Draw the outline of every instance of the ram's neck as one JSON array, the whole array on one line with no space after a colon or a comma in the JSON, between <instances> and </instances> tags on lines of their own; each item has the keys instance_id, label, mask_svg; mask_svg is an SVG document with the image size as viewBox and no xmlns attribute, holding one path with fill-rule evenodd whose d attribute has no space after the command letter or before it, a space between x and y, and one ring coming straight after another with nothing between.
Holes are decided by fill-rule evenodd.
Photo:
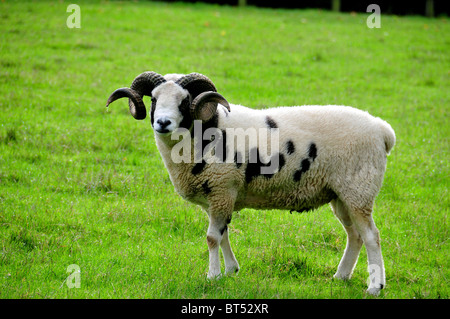
<instances>
[{"instance_id":1,"label":"ram's neck","mask_svg":"<svg viewBox=\"0 0 450 319\"><path fill-rule=\"evenodd\" d=\"M170 135L166 136L159 135L155 132L155 138L157 146L165 163L166 166L170 174L170 170L180 166L185 166L189 163L193 164L201 161L202 149L195 151L194 139L203 141L205 132L208 129L213 128L217 128L218 126L220 116L219 111L207 122L194 121L187 125L191 129L178 129Z\"/></svg>"},{"instance_id":2,"label":"ram's neck","mask_svg":"<svg viewBox=\"0 0 450 319\"><path fill-rule=\"evenodd\" d=\"M195 165L194 160L194 140L190 136L190 135L178 140L172 140L170 136L166 137L162 137L155 134L155 140L159 151L162 157L165 166L169 174L170 179L177 193L186 199L191 200L193 187L192 186L192 169Z\"/></svg>"},{"instance_id":3,"label":"ram's neck","mask_svg":"<svg viewBox=\"0 0 450 319\"><path fill-rule=\"evenodd\" d=\"M171 176L175 170L186 169L186 166L195 161L194 156L194 140L191 135L191 133L187 131L183 131L182 133L174 133L168 136L161 136L155 133L155 139L157 147L161 155L165 165Z\"/></svg>"}]
</instances>

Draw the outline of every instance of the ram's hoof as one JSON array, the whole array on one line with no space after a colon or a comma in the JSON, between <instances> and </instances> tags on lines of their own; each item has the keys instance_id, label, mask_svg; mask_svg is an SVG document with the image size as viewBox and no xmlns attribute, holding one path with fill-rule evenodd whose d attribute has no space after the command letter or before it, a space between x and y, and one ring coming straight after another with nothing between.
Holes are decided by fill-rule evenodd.
<instances>
[{"instance_id":1,"label":"ram's hoof","mask_svg":"<svg viewBox=\"0 0 450 319\"><path fill-rule=\"evenodd\" d=\"M333 276L333 278L340 280L346 281L350 279L351 278L351 274L347 274L335 273Z\"/></svg>"},{"instance_id":2,"label":"ram's hoof","mask_svg":"<svg viewBox=\"0 0 450 319\"><path fill-rule=\"evenodd\" d=\"M219 280L222 276L222 274L221 273L215 274L209 274L208 272L207 278L208 280L213 281Z\"/></svg>"},{"instance_id":3,"label":"ram's hoof","mask_svg":"<svg viewBox=\"0 0 450 319\"><path fill-rule=\"evenodd\" d=\"M238 268L240 267L231 267L225 270L225 274L229 276L232 275L236 275L238 274L240 269Z\"/></svg>"},{"instance_id":4,"label":"ram's hoof","mask_svg":"<svg viewBox=\"0 0 450 319\"><path fill-rule=\"evenodd\" d=\"M374 296L379 296L381 289L382 288L369 288L368 290L367 288L367 293Z\"/></svg>"}]
</instances>

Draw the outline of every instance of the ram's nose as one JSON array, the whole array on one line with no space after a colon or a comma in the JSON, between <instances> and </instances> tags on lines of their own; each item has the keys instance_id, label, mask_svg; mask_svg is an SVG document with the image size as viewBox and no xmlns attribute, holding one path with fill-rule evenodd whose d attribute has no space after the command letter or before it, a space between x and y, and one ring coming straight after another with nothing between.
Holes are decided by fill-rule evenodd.
<instances>
[{"instance_id":1,"label":"ram's nose","mask_svg":"<svg viewBox=\"0 0 450 319\"><path fill-rule=\"evenodd\" d=\"M170 120L166 118L161 118L163 119L158 119L157 122L162 129L164 129L171 124L171 121Z\"/></svg>"},{"instance_id":2,"label":"ram's nose","mask_svg":"<svg viewBox=\"0 0 450 319\"><path fill-rule=\"evenodd\" d=\"M173 123L168 118L164 117L160 118L156 121L155 129L157 132L162 134L170 132L171 131L167 128Z\"/></svg>"}]
</instances>

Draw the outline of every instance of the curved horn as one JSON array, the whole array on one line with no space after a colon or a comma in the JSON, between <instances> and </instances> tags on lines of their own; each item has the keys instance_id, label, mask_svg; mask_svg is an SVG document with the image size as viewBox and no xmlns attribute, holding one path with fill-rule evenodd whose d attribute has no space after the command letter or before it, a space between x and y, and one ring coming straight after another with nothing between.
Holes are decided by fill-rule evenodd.
<instances>
[{"instance_id":1,"label":"curved horn","mask_svg":"<svg viewBox=\"0 0 450 319\"><path fill-rule=\"evenodd\" d=\"M166 81L164 77L161 75L155 72L151 71L147 71L137 76L133 81L130 88L136 91L142 95L152 96L151 95L152 90L155 88Z\"/></svg>"},{"instance_id":2,"label":"curved horn","mask_svg":"<svg viewBox=\"0 0 450 319\"><path fill-rule=\"evenodd\" d=\"M114 91L108 99L106 107L111 103L118 99L125 97L129 97L129 104L130 112L135 119L140 120L145 119L147 114L145 105L142 99L144 95L150 96L154 88L166 81L163 76L157 73L152 71L148 71L141 74L136 77L132 83L130 88L121 88Z\"/></svg>"},{"instance_id":3,"label":"curved horn","mask_svg":"<svg viewBox=\"0 0 450 319\"><path fill-rule=\"evenodd\" d=\"M129 104L130 112L134 118L140 120L145 119L146 115L146 109L141 95L137 92L129 88L119 88L112 93L108 99L106 106L108 108L109 104L120 98L127 97L129 98Z\"/></svg>"},{"instance_id":4,"label":"curved horn","mask_svg":"<svg viewBox=\"0 0 450 319\"><path fill-rule=\"evenodd\" d=\"M228 102L223 96L216 92L209 91L205 92L199 94L193 101L190 108L191 114L194 120L198 119L206 122L210 120L216 113L218 103L226 107L228 111L230 111L230 107Z\"/></svg>"},{"instance_id":5,"label":"curved horn","mask_svg":"<svg viewBox=\"0 0 450 319\"><path fill-rule=\"evenodd\" d=\"M209 91L217 92L214 84L209 78L204 75L197 73L191 73L186 75L175 82L183 88L189 91L189 92L194 100L199 94Z\"/></svg>"}]
</instances>

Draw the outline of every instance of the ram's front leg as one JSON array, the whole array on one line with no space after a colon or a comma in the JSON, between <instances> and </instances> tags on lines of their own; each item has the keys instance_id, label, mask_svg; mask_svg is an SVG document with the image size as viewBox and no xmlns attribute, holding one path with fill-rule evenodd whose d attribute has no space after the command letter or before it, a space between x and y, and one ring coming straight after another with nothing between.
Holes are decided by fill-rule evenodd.
<instances>
[{"instance_id":1,"label":"ram's front leg","mask_svg":"<svg viewBox=\"0 0 450 319\"><path fill-rule=\"evenodd\" d=\"M228 225L231 220L234 204L234 199L223 196L223 192L221 197L211 200L208 211L209 219L209 225L207 233L207 243L209 251L209 264L208 279L215 279L221 277L221 272L219 252L219 247L222 247L225 263L226 273L236 272L239 268L239 266L229 244L228 233Z\"/></svg>"},{"instance_id":2,"label":"ram's front leg","mask_svg":"<svg viewBox=\"0 0 450 319\"><path fill-rule=\"evenodd\" d=\"M226 223L224 219L218 216L213 213L209 213L209 217L210 221L207 233L207 243L209 251L209 264L208 279L218 279L221 275L221 271L219 253L219 246L222 240L223 236L223 231L226 227Z\"/></svg>"},{"instance_id":3,"label":"ram's front leg","mask_svg":"<svg viewBox=\"0 0 450 319\"><path fill-rule=\"evenodd\" d=\"M231 248L229 240L229 235L228 226L226 226L225 230L224 230L220 246L221 246L225 264L225 274L228 275L232 275L239 272L239 265Z\"/></svg>"}]
</instances>

